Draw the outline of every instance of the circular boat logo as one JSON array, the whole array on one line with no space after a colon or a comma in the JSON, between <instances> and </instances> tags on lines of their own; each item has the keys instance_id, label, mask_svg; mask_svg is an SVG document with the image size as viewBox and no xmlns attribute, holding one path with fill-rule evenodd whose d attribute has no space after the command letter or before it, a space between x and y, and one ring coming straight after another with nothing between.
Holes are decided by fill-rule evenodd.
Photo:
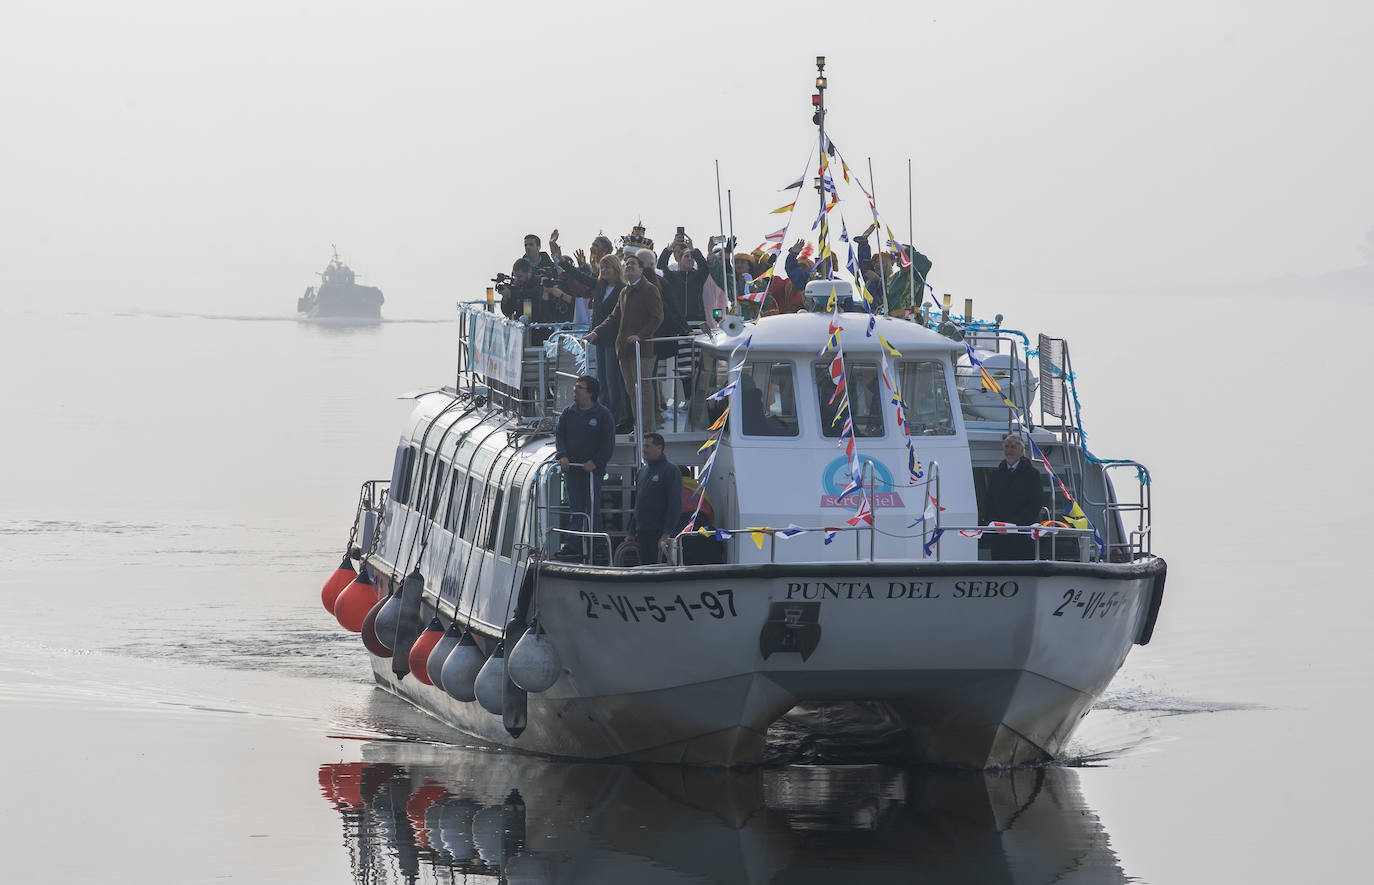
<instances>
[{"instance_id":1,"label":"circular boat logo","mask_svg":"<svg viewBox=\"0 0 1374 885\"><path fill-rule=\"evenodd\" d=\"M849 461L844 455L836 458L823 469L822 482L824 494L832 496L837 495L850 484ZM893 480L891 472L880 462L870 456L859 454L857 458L862 477L872 476L877 489L888 490L893 489ZM871 472L864 469L864 464L872 464Z\"/></svg>"}]
</instances>

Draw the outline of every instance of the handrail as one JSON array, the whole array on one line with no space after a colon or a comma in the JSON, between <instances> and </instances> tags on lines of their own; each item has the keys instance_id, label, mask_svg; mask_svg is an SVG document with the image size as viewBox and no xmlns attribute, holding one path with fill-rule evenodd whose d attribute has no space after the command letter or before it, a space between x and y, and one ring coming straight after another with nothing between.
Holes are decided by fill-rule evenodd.
<instances>
[{"instance_id":1,"label":"handrail","mask_svg":"<svg viewBox=\"0 0 1374 885\"><path fill-rule=\"evenodd\" d=\"M696 355L699 349L695 341L697 335L669 336L641 339L634 341L635 361L634 360L635 382L633 393L629 398L635 414L636 440L643 440L647 427L657 422L653 419L646 425L641 406L645 398L642 386L646 381L654 385L650 390L650 398L655 405L654 415L657 415L657 385L663 381L672 381L674 385L674 398L676 398L676 385L681 382L685 393L696 361ZM640 345L664 342L675 342L680 343L685 341L692 343L692 354L685 372L644 378L639 370L644 358ZM679 412L675 407L672 420L673 432L689 428L679 428ZM679 353L675 353L672 359L675 367ZM639 463L643 464L642 453ZM690 410L687 417L690 421Z\"/></svg>"},{"instance_id":2,"label":"handrail","mask_svg":"<svg viewBox=\"0 0 1374 885\"><path fill-rule=\"evenodd\" d=\"M554 550L553 541L554 535L589 539L593 541L604 540L607 552L607 563L610 563L613 555L613 547L609 532L578 531L578 530L550 527L546 537L547 549ZM594 560L595 542L590 549L584 547L582 557L584 562L588 559ZM555 559L558 553L554 552Z\"/></svg>"}]
</instances>

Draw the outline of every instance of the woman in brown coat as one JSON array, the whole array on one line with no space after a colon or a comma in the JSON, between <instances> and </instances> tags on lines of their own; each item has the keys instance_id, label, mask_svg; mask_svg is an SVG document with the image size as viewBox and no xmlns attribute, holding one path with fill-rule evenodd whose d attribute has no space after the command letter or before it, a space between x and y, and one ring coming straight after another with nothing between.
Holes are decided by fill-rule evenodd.
<instances>
[{"instance_id":1,"label":"woman in brown coat","mask_svg":"<svg viewBox=\"0 0 1374 885\"><path fill-rule=\"evenodd\" d=\"M641 382L638 396L635 391L636 378L649 378L652 374L654 351L648 343L663 320L663 306L660 290L650 278L652 266L646 269L638 256L631 254L624 258L625 285L620 293L618 303L610 315L586 336L585 341L595 343L599 335L616 328L615 348L629 400L638 411L639 420L646 432L660 426L654 406L653 382ZM639 344L639 360L637 365L635 343Z\"/></svg>"}]
</instances>

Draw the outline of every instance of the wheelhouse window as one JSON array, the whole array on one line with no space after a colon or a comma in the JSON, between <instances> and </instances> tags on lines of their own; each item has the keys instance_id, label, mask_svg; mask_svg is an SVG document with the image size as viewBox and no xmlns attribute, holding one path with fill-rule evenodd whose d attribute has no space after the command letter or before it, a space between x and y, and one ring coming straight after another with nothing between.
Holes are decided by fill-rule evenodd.
<instances>
[{"instance_id":1,"label":"wheelhouse window","mask_svg":"<svg viewBox=\"0 0 1374 885\"><path fill-rule=\"evenodd\" d=\"M771 360L750 360L743 365L739 376L740 430L744 436L795 437L799 435L793 367L790 362Z\"/></svg>"},{"instance_id":2,"label":"wheelhouse window","mask_svg":"<svg viewBox=\"0 0 1374 885\"><path fill-rule=\"evenodd\" d=\"M844 391L836 395L837 384L830 375L832 360L828 359L814 364L822 433L826 437L836 438L840 436L845 423L846 411L853 422L855 437L871 438L884 436L883 403L887 392L876 362L869 360L843 360Z\"/></svg>"},{"instance_id":3,"label":"wheelhouse window","mask_svg":"<svg viewBox=\"0 0 1374 885\"><path fill-rule=\"evenodd\" d=\"M935 360L903 360L898 363L899 385L907 405L906 416L911 434L924 436L951 435L955 434L944 364Z\"/></svg>"},{"instance_id":4,"label":"wheelhouse window","mask_svg":"<svg viewBox=\"0 0 1374 885\"><path fill-rule=\"evenodd\" d=\"M726 355L703 350L699 355L693 378L694 395L691 399L688 428L694 430L703 430L712 425L726 407L723 400L708 401L707 398L724 386L728 379L728 361Z\"/></svg>"}]
</instances>

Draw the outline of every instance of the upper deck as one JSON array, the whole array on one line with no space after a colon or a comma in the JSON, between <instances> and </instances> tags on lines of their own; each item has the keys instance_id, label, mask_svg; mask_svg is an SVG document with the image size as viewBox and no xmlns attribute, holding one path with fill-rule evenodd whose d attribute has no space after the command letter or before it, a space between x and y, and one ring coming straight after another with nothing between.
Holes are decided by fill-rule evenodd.
<instances>
[{"instance_id":1,"label":"upper deck","mask_svg":"<svg viewBox=\"0 0 1374 885\"><path fill-rule=\"evenodd\" d=\"M1047 474L1048 520L1060 520L1075 500L1104 531L1104 544L1130 558L1148 550L1148 475L1135 461L1103 462L1082 450L1068 381L1067 344L1041 335L1039 350L1027 352L1027 336L978 322L947 324L943 334L916 322L851 312L837 314L797 313L746 323L732 334L717 330L674 339L676 357L657 361L653 382L679 407L664 413L668 458L702 481L718 513L712 526L725 530L798 526L816 530L847 524L864 496L849 489L851 469L861 472L874 519L908 529L857 546L876 559L910 556L915 542L928 543L933 525L923 524L930 496L941 500L936 523L951 527L977 527L986 475L1001 460L1000 439L1013 430L1028 436L1044 458L1036 466ZM578 375L594 372L595 352L581 343L585 328L535 326L504 319L479 302L460 305L460 349L454 394L482 401L482 410L504 416L502 440L546 438L551 457L553 428ZM613 461L619 485L629 487L641 457L636 436L620 435ZM1141 492L1130 504L1118 501L1106 473L1122 465L1136 471ZM978 558L978 546L947 533L939 553L957 558ZM843 368L850 430L837 421L836 388L830 376L837 365ZM763 555L756 545L730 538L730 561L747 561ZM418 410L408 436L416 439L430 417ZM548 505L553 525L560 524L558 499ZM843 328L827 349L833 322ZM621 502L628 511L633 491L627 487Z\"/></svg>"}]
</instances>

